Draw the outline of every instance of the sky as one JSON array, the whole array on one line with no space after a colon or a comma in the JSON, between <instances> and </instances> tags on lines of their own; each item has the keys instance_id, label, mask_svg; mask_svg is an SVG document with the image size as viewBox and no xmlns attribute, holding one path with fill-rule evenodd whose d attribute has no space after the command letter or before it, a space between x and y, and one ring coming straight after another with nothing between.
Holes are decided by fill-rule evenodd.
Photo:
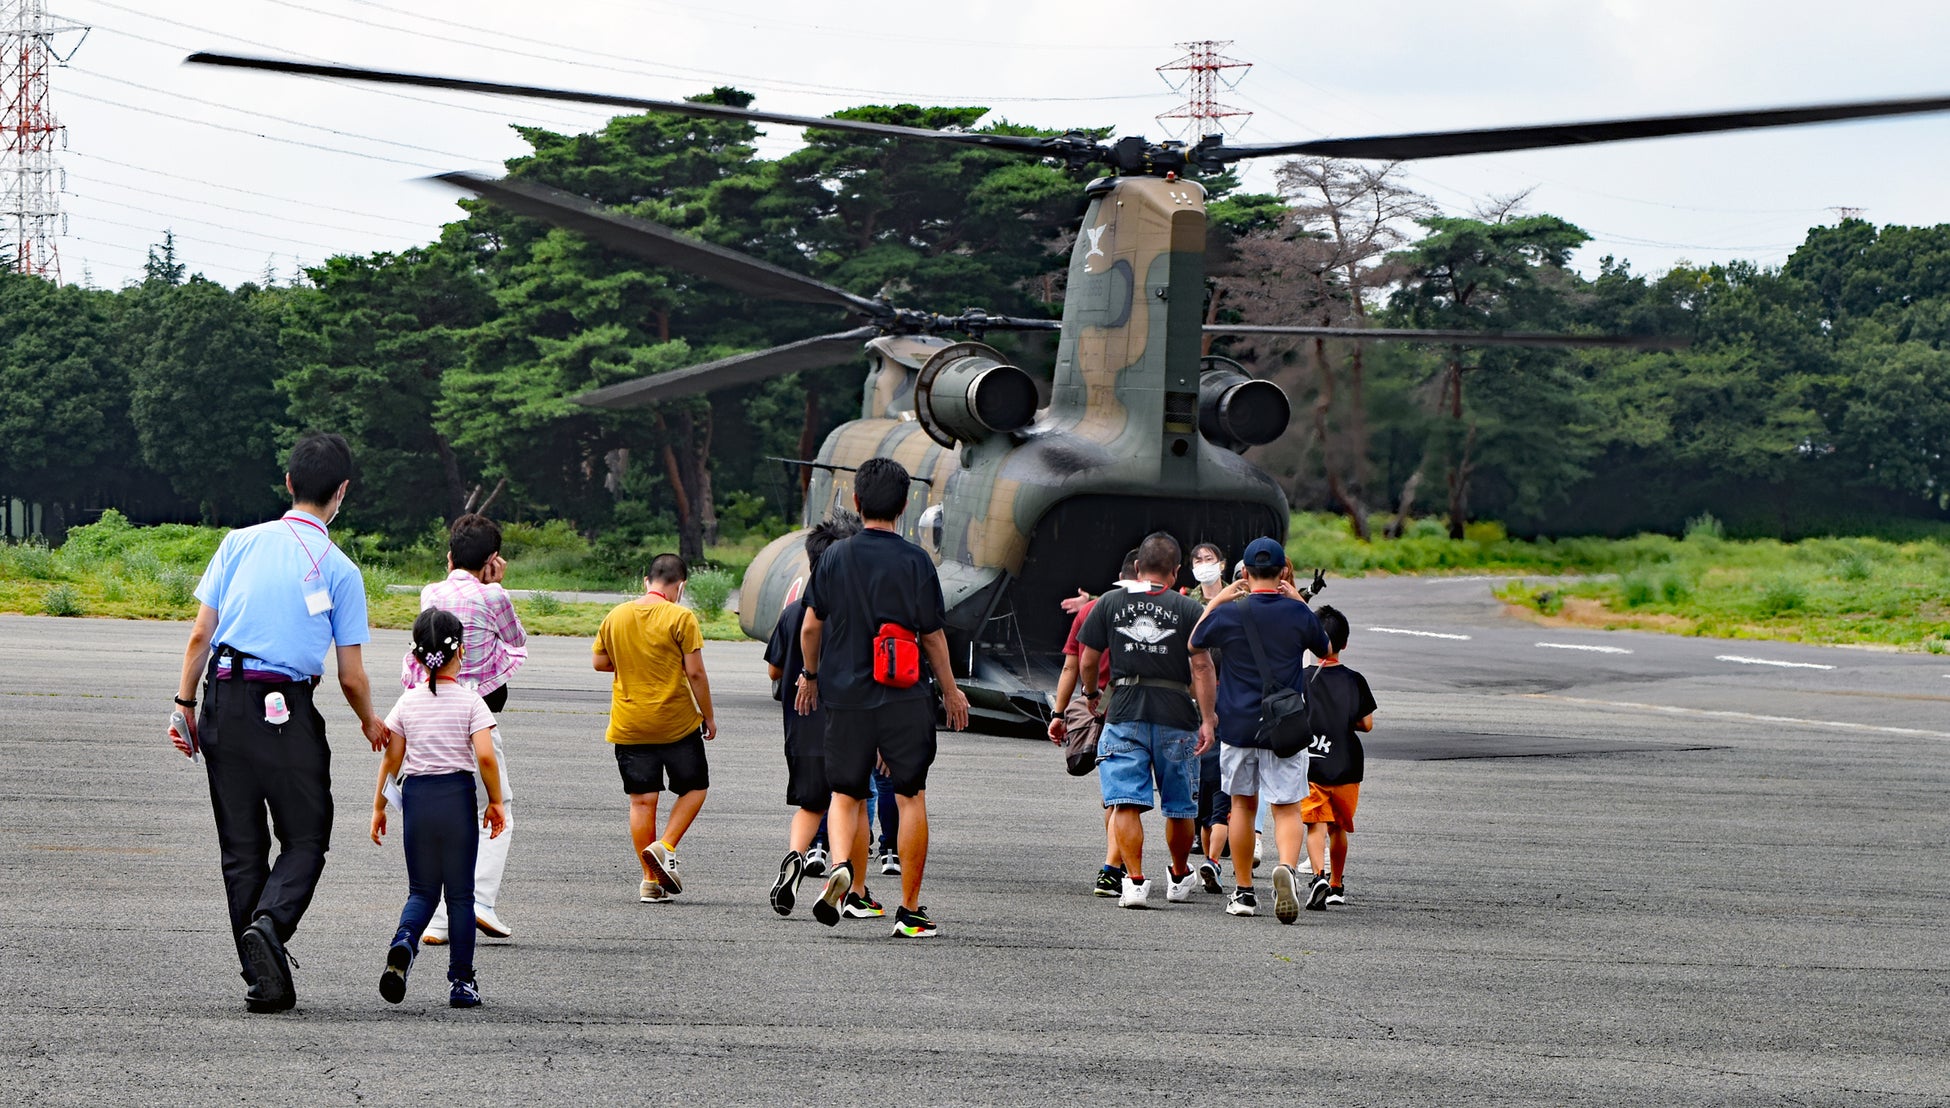
<instances>
[{"instance_id":1,"label":"sky","mask_svg":"<svg viewBox=\"0 0 1950 1108\"><path fill-rule=\"evenodd\" d=\"M431 241L458 212L452 191L421 179L453 168L492 172L526 150L511 122L576 132L601 125L603 110L436 91L388 90L179 64L194 49L277 55L674 100L726 83L757 94L756 107L815 116L864 103L906 102L990 106L994 118L1055 128L1098 125L1161 139L1172 132L1154 118L1184 101L1156 71L1195 40L1230 40L1224 54L1253 66L1228 72L1223 102L1254 113L1228 137L1253 143L1950 93L1950 6L1910 0L1861 0L1851 7L1794 0L1395 0L1387 5L1248 0L1209 6L1149 0L1081 4L963 0L937 15L911 1L861 0L829 7L765 0L677 3L654 0L197 0L47 0L55 21L88 27L53 39L70 62L52 72L49 105L65 128L61 278L111 289L139 278L148 248L173 231L180 261L217 282L288 281L332 255L395 251ZM1527 210L1565 217L1593 236L1573 263L1589 275L1608 254L1655 275L1683 262L1783 262L1812 226L1834 223L1845 206L1880 225L1950 222L1950 114L1893 120L1406 163L1406 182L1455 214L1528 189ZM769 126L760 152L775 157L799 144L795 129ZM1247 185L1271 188L1271 159L1253 165Z\"/></svg>"}]
</instances>

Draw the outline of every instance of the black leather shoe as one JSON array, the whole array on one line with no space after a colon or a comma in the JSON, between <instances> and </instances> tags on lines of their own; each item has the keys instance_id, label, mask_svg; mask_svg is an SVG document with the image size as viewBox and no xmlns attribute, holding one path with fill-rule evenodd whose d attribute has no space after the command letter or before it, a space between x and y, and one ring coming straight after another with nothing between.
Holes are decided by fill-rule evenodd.
<instances>
[{"instance_id":1,"label":"black leather shoe","mask_svg":"<svg viewBox=\"0 0 1950 1108\"><path fill-rule=\"evenodd\" d=\"M252 1012L274 1012L288 1010L295 1006L295 989L291 974L288 956L269 916L258 916L243 933L242 944L245 955L250 962L255 981L247 992L247 1009Z\"/></svg>"}]
</instances>

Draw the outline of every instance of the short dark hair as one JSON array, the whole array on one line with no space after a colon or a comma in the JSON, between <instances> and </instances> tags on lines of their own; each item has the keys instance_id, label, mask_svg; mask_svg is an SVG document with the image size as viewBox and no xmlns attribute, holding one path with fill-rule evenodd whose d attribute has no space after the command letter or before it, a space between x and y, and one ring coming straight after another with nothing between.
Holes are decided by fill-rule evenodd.
<instances>
[{"instance_id":1,"label":"short dark hair","mask_svg":"<svg viewBox=\"0 0 1950 1108\"><path fill-rule=\"evenodd\" d=\"M906 507L911 476L901 464L890 458L874 457L863 462L854 475L853 485L860 513L864 520L885 522L898 519Z\"/></svg>"},{"instance_id":2,"label":"short dark hair","mask_svg":"<svg viewBox=\"0 0 1950 1108\"><path fill-rule=\"evenodd\" d=\"M862 528L860 516L840 508L828 518L813 526L805 539L804 546L808 560L808 573L815 569L825 551L833 544L857 534Z\"/></svg>"},{"instance_id":3,"label":"short dark hair","mask_svg":"<svg viewBox=\"0 0 1950 1108\"><path fill-rule=\"evenodd\" d=\"M688 580L688 566L685 560L677 554L667 552L656 555L650 562L646 576L653 582L680 582Z\"/></svg>"},{"instance_id":4,"label":"short dark hair","mask_svg":"<svg viewBox=\"0 0 1950 1108\"><path fill-rule=\"evenodd\" d=\"M1345 649L1350 633L1350 625L1345 615L1333 607L1323 605L1314 613L1328 637L1333 653L1338 654Z\"/></svg>"},{"instance_id":5,"label":"short dark hair","mask_svg":"<svg viewBox=\"0 0 1950 1108\"><path fill-rule=\"evenodd\" d=\"M1133 548L1125 554L1120 566L1120 577L1126 579L1133 577L1137 568L1139 552L1138 548Z\"/></svg>"},{"instance_id":6,"label":"short dark hair","mask_svg":"<svg viewBox=\"0 0 1950 1108\"><path fill-rule=\"evenodd\" d=\"M1200 542L1191 549L1190 556L1195 560L1201 552L1209 552L1213 558L1223 564L1226 560L1223 550L1215 544L1210 542Z\"/></svg>"},{"instance_id":7,"label":"short dark hair","mask_svg":"<svg viewBox=\"0 0 1950 1108\"><path fill-rule=\"evenodd\" d=\"M1278 580L1287 567L1283 564L1278 564L1267 566L1255 566L1247 563L1244 567L1244 573L1247 578L1254 581L1267 581Z\"/></svg>"},{"instance_id":8,"label":"short dark hair","mask_svg":"<svg viewBox=\"0 0 1950 1108\"><path fill-rule=\"evenodd\" d=\"M291 450L286 468L295 502L320 505L329 501L338 488L352 476L352 455L345 438L337 433L311 432L301 437Z\"/></svg>"},{"instance_id":9,"label":"short dark hair","mask_svg":"<svg viewBox=\"0 0 1950 1108\"><path fill-rule=\"evenodd\" d=\"M494 554L500 551L502 539L501 529L495 521L479 513L466 513L455 519L450 529L449 554L454 568L465 570L480 570Z\"/></svg>"},{"instance_id":10,"label":"short dark hair","mask_svg":"<svg viewBox=\"0 0 1950 1108\"><path fill-rule=\"evenodd\" d=\"M1177 540L1169 534L1161 531L1147 536L1138 547L1137 566L1139 570L1167 574L1175 578L1181 569L1181 548Z\"/></svg>"}]
</instances>

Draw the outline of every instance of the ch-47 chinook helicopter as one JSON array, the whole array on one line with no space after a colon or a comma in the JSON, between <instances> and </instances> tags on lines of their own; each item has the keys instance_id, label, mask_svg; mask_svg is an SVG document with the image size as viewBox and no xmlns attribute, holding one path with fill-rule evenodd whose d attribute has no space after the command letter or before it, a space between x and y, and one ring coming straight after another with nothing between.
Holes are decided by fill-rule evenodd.
<instances>
[{"instance_id":1,"label":"ch-47 chinook helicopter","mask_svg":"<svg viewBox=\"0 0 1950 1108\"><path fill-rule=\"evenodd\" d=\"M852 503L851 472L868 457L892 456L915 477L900 530L931 553L941 573L953 665L976 713L997 720L1044 719L1068 623L1058 604L1081 584L1106 581L1118 555L1155 529L1238 552L1254 536L1286 536L1290 509L1279 486L1239 453L1283 435L1291 413L1283 391L1226 359L1200 356L1204 332L1454 343L1577 346L1670 346L1657 338L1205 324L1206 192L1191 178L1251 157L1309 155L1391 161L1541 148L1950 110L1950 97L1299 142L1232 145L1215 135L1193 144L1128 137L1107 143L1080 132L1041 137L955 132L284 60L197 53L190 62L333 78L484 92L1003 150L1109 171L1089 184L1060 321L993 316L974 307L952 316L914 310L850 292L532 182L449 173L441 179L523 214L580 232L608 246L717 281L747 295L829 305L855 317L852 329L611 386L574 398L593 407L634 407L845 362L865 346L869 365L860 417L832 431L815 457L803 512L808 525ZM766 638L806 575L803 528L771 542L754 561L743 582L739 617L748 635ZM1033 379L980 340L990 331L1060 330L1052 387L1044 407Z\"/></svg>"}]
</instances>

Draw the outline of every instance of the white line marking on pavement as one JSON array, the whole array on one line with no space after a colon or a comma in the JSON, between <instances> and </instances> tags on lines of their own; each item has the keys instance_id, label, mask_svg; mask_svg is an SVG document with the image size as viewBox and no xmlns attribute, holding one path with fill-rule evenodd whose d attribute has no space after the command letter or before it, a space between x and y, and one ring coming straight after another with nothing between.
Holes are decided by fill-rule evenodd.
<instances>
[{"instance_id":1,"label":"white line marking on pavement","mask_svg":"<svg viewBox=\"0 0 1950 1108\"><path fill-rule=\"evenodd\" d=\"M1635 709L1665 714L1712 717L1762 723L1789 724L1865 732L1934 738L1950 740L1950 732L1864 724L1860 723L1764 715L1733 711L1692 708L1631 702L1621 702L1561 696L1552 694L1525 694L1528 699L1540 699L1594 706Z\"/></svg>"},{"instance_id":2,"label":"white line marking on pavement","mask_svg":"<svg viewBox=\"0 0 1950 1108\"><path fill-rule=\"evenodd\" d=\"M1733 655L1718 655L1715 660L1743 664L1772 666L1786 668L1804 668L1822 670L1834 670L1834 665L1785 661Z\"/></svg>"},{"instance_id":3,"label":"white line marking on pavement","mask_svg":"<svg viewBox=\"0 0 1950 1108\"><path fill-rule=\"evenodd\" d=\"M1549 648L1592 652L1612 654L1632 654L1633 650L1625 648L1595 645L1541 642L1534 644L1540 648Z\"/></svg>"},{"instance_id":4,"label":"white line marking on pavement","mask_svg":"<svg viewBox=\"0 0 1950 1108\"><path fill-rule=\"evenodd\" d=\"M1380 627L1369 627L1368 631L1378 633L1398 634L1449 640L1469 641L1471 636L1464 634L1453 634L1416 630Z\"/></svg>"}]
</instances>

